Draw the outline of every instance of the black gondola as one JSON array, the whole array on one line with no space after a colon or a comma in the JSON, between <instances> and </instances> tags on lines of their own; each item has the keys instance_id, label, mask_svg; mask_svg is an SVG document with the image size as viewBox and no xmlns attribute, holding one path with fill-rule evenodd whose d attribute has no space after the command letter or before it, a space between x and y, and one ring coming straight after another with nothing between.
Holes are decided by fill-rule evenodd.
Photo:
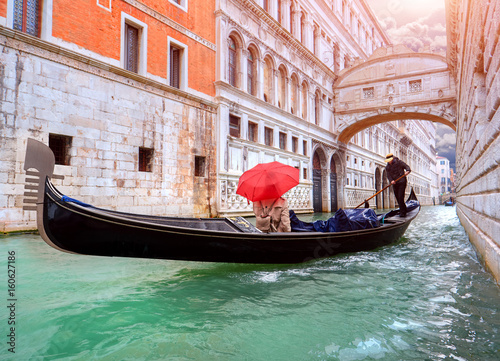
<instances>
[{"instance_id":1,"label":"black gondola","mask_svg":"<svg viewBox=\"0 0 500 361\"><path fill-rule=\"evenodd\" d=\"M263 233L242 217L217 218L204 219L139 215L101 209L70 199L59 192L52 183L54 164L54 155L46 145L32 139L28 139L25 167L28 176L27 183L37 183L26 187L32 191L25 192L25 203L36 203L36 206L26 206L25 210L37 210L37 226L40 234L46 243L59 250L84 255L127 257L197 261L240 263L265 263L269 264L298 263L343 253L371 250L397 241L404 233L411 222L418 214L420 206L407 213L406 217L386 215L384 223L380 227L346 232L324 233L317 232ZM413 191L409 198L416 199ZM36 171L30 171L33 167Z\"/></svg>"}]
</instances>

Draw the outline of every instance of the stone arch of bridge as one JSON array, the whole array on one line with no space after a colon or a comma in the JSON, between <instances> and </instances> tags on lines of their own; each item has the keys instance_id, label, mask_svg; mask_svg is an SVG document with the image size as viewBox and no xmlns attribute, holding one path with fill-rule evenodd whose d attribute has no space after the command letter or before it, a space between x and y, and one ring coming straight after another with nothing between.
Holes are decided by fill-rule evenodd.
<instances>
[{"instance_id":1,"label":"stone arch of bridge","mask_svg":"<svg viewBox=\"0 0 500 361\"><path fill-rule=\"evenodd\" d=\"M334 84L335 102L335 130L339 135L339 141L347 144L353 135L362 130L377 124L398 120L409 120L414 119L427 120L444 124L456 131L456 87L454 79L443 56L426 52L420 53L414 52L403 45L377 49L368 60L356 62L353 67L343 70Z\"/></svg>"}]
</instances>

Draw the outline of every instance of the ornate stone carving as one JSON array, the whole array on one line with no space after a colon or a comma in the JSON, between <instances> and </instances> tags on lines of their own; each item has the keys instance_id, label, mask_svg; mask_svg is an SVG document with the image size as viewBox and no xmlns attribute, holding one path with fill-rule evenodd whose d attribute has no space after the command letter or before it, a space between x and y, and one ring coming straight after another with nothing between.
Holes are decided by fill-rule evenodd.
<instances>
[{"instance_id":1,"label":"ornate stone carving","mask_svg":"<svg viewBox=\"0 0 500 361\"><path fill-rule=\"evenodd\" d=\"M265 42L267 39L267 33L265 29L261 26L260 26L258 30L259 38L263 41Z\"/></svg>"},{"instance_id":2,"label":"ornate stone carving","mask_svg":"<svg viewBox=\"0 0 500 361\"><path fill-rule=\"evenodd\" d=\"M242 26L246 28L247 26L248 28L248 19L249 19L247 14L244 12L243 11L240 15L240 21Z\"/></svg>"},{"instance_id":3,"label":"ornate stone carving","mask_svg":"<svg viewBox=\"0 0 500 361\"><path fill-rule=\"evenodd\" d=\"M281 40L277 40L276 43L276 50L278 53L282 53L283 49L283 42Z\"/></svg>"}]
</instances>

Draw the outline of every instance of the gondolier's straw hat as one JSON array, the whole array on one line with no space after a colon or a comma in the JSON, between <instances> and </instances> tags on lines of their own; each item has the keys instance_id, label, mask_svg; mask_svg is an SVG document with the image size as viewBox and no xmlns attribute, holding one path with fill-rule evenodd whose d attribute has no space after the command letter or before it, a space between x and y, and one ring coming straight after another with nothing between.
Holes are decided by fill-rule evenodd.
<instances>
[{"instance_id":1,"label":"gondolier's straw hat","mask_svg":"<svg viewBox=\"0 0 500 361\"><path fill-rule=\"evenodd\" d=\"M390 153L386 155L385 163L386 161L387 163L393 160L393 153Z\"/></svg>"}]
</instances>

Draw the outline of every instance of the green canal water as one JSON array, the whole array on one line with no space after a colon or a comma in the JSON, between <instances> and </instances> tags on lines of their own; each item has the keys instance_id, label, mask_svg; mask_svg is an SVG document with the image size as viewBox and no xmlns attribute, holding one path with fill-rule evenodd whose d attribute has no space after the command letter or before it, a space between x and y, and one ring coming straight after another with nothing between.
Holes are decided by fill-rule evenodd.
<instances>
[{"instance_id":1,"label":"green canal water","mask_svg":"<svg viewBox=\"0 0 500 361\"><path fill-rule=\"evenodd\" d=\"M457 217L455 207L424 207L399 243L374 251L340 256L299 265L238 265L80 256L63 253L50 248L37 235L20 235L0 237L1 308L0 313L0 360L7 360L350 360L498 360L500 349L500 289L490 275L484 271ZM8 294L8 272L9 252L14 253L15 281L13 294ZM10 329L9 321L15 321L13 338Z\"/></svg>"}]
</instances>

